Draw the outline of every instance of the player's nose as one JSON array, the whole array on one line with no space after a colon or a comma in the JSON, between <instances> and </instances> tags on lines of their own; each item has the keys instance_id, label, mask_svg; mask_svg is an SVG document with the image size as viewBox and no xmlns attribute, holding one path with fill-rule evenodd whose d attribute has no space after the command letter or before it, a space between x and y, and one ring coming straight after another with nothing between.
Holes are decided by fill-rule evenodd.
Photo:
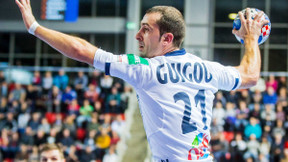
<instances>
[{"instance_id":1,"label":"player's nose","mask_svg":"<svg viewBox=\"0 0 288 162\"><path fill-rule=\"evenodd\" d=\"M140 34L140 29L135 36L136 40L140 41L144 40L142 38L141 32Z\"/></svg>"}]
</instances>

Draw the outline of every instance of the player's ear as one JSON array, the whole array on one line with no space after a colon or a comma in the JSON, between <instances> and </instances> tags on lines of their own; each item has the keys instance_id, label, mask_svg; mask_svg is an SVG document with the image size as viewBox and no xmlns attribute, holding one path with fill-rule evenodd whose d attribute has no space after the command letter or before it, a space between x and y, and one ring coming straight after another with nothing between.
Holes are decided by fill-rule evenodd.
<instances>
[{"instance_id":1,"label":"player's ear","mask_svg":"<svg viewBox=\"0 0 288 162\"><path fill-rule=\"evenodd\" d=\"M162 39L164 43L164 45L169 45L167 44L173 43L174 35L171 33L166 33L162 35Z\"/></svg>"}]
</instances>

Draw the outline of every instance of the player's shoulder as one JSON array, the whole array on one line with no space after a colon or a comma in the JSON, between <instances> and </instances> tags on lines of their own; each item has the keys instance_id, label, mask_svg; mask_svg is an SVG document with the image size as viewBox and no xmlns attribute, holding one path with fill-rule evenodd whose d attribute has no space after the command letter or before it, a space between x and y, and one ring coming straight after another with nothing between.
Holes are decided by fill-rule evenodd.
<instances>
[{"instance_id":1,"label":"player's shoulder","mask_svg":"<svg viewBox=\"0 0 288 162\"><path fill-rule=\"evenodd\" d=\"M119 62L123 62L130 65L149 65L149 60L147 59L134 54L122 54L124 55L119 55L117 61Z\"/></svg>"}]
</instances>

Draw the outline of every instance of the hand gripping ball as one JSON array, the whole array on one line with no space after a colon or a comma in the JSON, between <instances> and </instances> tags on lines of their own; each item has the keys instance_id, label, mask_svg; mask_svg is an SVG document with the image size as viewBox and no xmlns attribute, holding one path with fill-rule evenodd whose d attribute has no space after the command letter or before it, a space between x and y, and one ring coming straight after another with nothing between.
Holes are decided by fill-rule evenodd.
<instances>
[{"instance_id":1,"label":"hand gripping ball","mask_svg":"<svg viewBox=\"0 0 288 162\"><path fill-rule=\"evenodd\" d=\"M269 18L264 12L264 14L261 18L261 20L263 20L265 19L269 21L269 23L263 25L262 29L261 30L261 35L259 36L258 43L259 45L265 42L268 38L270 34L271 30L271 23ZM239 30L241 27L241 21L239 15L237 14L236 18L234 20L233 25L233 29ZM250 10L251 12L251 16L253 20L254 18L258 12L261 12L261 10L255 8L251 8ZM244 40L239 37L236 35L235 34L236 39L243 44L244 42ZM245 9L241 11L245 17L246 13L246 9Z\"/></svg>"}]
</instances>

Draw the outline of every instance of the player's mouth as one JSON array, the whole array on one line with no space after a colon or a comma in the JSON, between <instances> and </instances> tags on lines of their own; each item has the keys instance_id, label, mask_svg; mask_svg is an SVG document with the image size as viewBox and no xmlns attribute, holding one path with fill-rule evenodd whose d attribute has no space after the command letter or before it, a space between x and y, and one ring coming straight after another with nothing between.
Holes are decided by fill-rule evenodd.
<instances>
[{"instance_id":1,"label":"player's mouth","mask_svg":"<svg viewBox=\"0 0 288 162\"><path fill-rule=\"evenodd\" d=\"M139 42L139 47L138 45L139 50L143 50L144 48L144 44L140 43Z\"/></svg>"}]
</instances>

